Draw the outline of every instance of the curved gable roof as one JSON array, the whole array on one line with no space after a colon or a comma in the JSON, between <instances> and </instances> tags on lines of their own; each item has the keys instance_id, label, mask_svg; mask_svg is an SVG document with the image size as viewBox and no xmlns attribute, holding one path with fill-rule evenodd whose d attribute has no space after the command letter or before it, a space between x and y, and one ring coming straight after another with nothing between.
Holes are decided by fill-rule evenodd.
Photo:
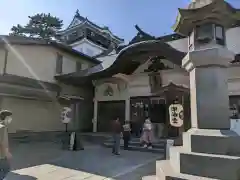
<instances>
[{"instance_id":1,"label":"curved gable roof","mask_svg":"<svg viewBox=\"0 0 240 180\"><path fill-rule=\"evenodd\" d=\"M130 74L134 72L138 68L140 64L145 63L150 57L157 56L161 56L167 59L173 63L181 66L181 61L186 54L185 52L181 52L175 49L171 46L169 44L165 43L160 40L151 40L149 41L144 41L133 44L126 47L121 50L118 54L115 60L108 67L104 67L103 64L104 62L94 67L81 71L64 75L56 76L56 79L66 81L71 81L71 79L73 83L85 83L90 80L91 80L113 76L115 74L119 73Z\"/></svg>"}]
</instances>

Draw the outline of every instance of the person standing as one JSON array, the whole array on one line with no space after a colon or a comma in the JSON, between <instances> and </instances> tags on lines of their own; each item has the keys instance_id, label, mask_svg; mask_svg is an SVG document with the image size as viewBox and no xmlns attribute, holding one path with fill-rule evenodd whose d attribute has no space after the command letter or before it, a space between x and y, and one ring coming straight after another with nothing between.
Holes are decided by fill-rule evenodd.
<instances>
[{"instance_id":1,"label":"person standing","mask_svg":"<svg viewBox=\"0 0 240 180\"><path fill-rule=\"evenodd\" d=\"M113 140L113 144L112 153L116 155L120 155L120 142L122 134L122 128L121 124L119 120L119 118L118 118L114 120L113 119L112 126Z\"/></svg>"},{"instance_id":2,"label":"person standing","mask_svg":"<svg viewBox=\"0 0 240 180\"><path fill-rule=\"evenodd\" d=\"M129 142L131 137L131 133L130 122L129 121L125 121L125 124L123 126L123 134L124 146L124 150L127 150L129 145Z\"/></svg>"},{"instance_id":3,"label":"person standing","mask_svg":"<svg viewBox=\"0 0 240 180\"><path fill-rule=\"evenodd\" d=\"M149 118L148 117L145 121L144 125L143 126L143 133L142 140L144 144L144 148L145 148L149 147L147 148L152 149L153 133L153 126Z\"/></svg>"},{"instance_id":4,"label":"person standing","mask_svg":"<svg viewBox=\"0 0 240 180\"><path fill-rule=\"evenodd\" d=\"M0 111L0 180L3 180L6 176L10 170L10 160L12 157L12 156L9 150L8 134L7 129L7 125L11 122L12 118L11 117L12 113L10 111L4 110L2 111Z\"/></svg>"}]
</instances>

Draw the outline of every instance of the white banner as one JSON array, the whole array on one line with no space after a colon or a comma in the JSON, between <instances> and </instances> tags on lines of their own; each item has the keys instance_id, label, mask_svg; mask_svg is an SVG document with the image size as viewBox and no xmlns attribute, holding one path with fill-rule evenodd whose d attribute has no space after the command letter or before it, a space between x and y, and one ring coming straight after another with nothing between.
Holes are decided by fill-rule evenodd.
<instances>
[{"instance_id":1,"label":"white banner","mask_svg":"<svg viewBox=\"0 0 240 180\"><path fill-rule=\"evenodd\" d=\"M64 107L62 112L61 119L62 123L66 124L70 123L71 119L71 115L72 109L69 107Z\"/></svg>"},{"instance_id":2,"label":"white banner","mask_svg":"<svg viewBox=\"0 0 240 180\"><path fill-rule=\"evenodd\" d=\"M169 108L170 124L175 127L181 127L183 124L183 119L184 118L183 114L184 116L183 111L183 106L180 104L171 104L169 107Z\"/></svg>"}]
</instances>

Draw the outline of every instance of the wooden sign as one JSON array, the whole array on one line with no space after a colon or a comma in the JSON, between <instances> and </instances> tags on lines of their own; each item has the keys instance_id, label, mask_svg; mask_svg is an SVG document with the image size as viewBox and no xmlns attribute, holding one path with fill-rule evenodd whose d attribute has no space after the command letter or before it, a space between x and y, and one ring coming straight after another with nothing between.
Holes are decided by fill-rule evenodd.
<instances>
[{"instance_id":1,"label":"wooden sign","mask_svg":"<svg viewBox=\"0 0 240 180\"><path fill-rule=\"evenodd\" d=\"M169 107L169 108L170 124L175 127L181 127L183 124L183 106L180 104L171 104Z\"/></svg>"},{"instance_id":2,"label":"wooden sign","mask_svg":"<svg viewBox=\"0 0 240 180\"><path fill-rule=\"evenodd\" d=\"M71 119L71 115L72 109L69 107L64 107L62 113L61 117L62 123L66 124L70 123Z\"/></svg>"}]
</instances>

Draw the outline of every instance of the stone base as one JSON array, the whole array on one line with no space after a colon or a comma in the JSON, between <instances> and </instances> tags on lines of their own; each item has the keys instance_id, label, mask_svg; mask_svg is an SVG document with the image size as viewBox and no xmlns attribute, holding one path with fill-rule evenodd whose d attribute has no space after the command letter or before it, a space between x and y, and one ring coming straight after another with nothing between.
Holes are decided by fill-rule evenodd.
<instances>
[{"instance_id":1,"label":"stone base","mask_svg":"<svg viewBox=\"0 0 240 180\"><path fill-rule=\"evenodd\" d=\"M240 157L232 156L218 155L214 155L199 153L192 153L187 152L189 153L180 153L180 172L183 173L194 175L198 176L207 177L225 180L239 180L240 161Z\"/></svg>"},{"instance_id":2,"label":"stone base","mask_svg":"<svg viewBox=\"0 0 240 180\"><path fill-rule=\"evenodd\" d=\"M240 136L236 133L234 131L228 130L219 130L199 129L191 129L187 132L183 133L183 145L185 150L192 152L201 153L214 154L225 155L236 156L240 156Z\"/></svg>"},{"instance_id":3,"label":"stone base","mask_svg":"<svg viewBox=\"0 0 240 180\"><path fill-rule=\"evenodd\" d=\"M157 163L157 176L159 180L183 180L181 179L194 180L214 179L223 180L240 180L240 156L235 156L240 154L240 145L239 147L240 138L235 132L228 130L223 131L217 130L212 130L192 129L183 134L183 146L174 146L169 148L170 160L168 161L162 161Z\"/></svg>"},{"instance_id":4,"label":"stone base","mask_svg":"<svg viewBox=\"0 0 240 180\"><path fill-rule=\"evenodd\" d=\"M164 160L160 161L157 161L156 165L156 169L157 175L156 173L157 180L217 180L217 179L201 177L197 176L191 175L180 173L175 172L171 165L169 160ZM146 180L148 180L147 178ZM150 178L149 180L151 180Z\"/></svg>"}]
</instances>

